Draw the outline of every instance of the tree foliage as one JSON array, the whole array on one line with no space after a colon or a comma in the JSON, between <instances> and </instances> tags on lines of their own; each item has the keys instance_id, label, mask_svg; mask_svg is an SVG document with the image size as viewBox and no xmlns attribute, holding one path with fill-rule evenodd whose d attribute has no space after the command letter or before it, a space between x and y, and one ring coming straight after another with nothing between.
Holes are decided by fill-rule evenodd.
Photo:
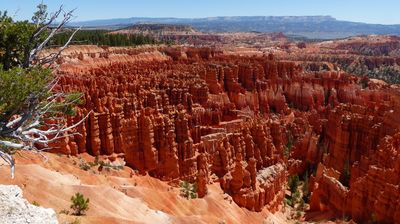
<instances>
[{"instance_id":1,"label":"tree foliage","mask_svg":"<svg viewBox=\"0 0 400 224\"><path fill-rule=\"evenodd\" d=\"M6 122L10 119L12 115L20 113L24 110L28 103L26 102L30 96L35 96L40 95L43 89L47 84L49 80L51 74L49 69L35 68L27 70L21 68L15 67L7 71L0 68L0 121Z\"/></svg>"},{"instance_id":2,"label":"tree foliage","mask_svg":"<svg viewBox=\"0 0 400 224\"><path fill-rule=\"evenodd\" d=\"M0 12L0 62L3 66L3 70L8 70L13 67L20 66L27 60L27 51L40 42L43 41L47 33L44 32L36 38L34 40L31 38L37 27L28 21L19 21L15 22L6 12Z\"/></svg>"},{"instance_id":3,"label":"tree foliage","mask_svg":"<svg viewBox=\"0 0 400 224\"><path fill-rule=\"evenodd\" d=\"M32 17L32 22L37 26L44 23L46 20L48 16L47 7L48 6L42 3L37 6L37 10Z\"/></svg>"},{"instance_id":4,"label":"tree foliage","mask_svg":"<svg viewBox=\"0 0 400 224\"><path fill-rule=\"evenodd\" d=\"M104 45L111 46L134 46L148 44L154 44L159 43L155 39L150 36L139 34L111 34L105 30L79 30L74 37L72 44L80 45L83 44ZM65 44L68 40L72 33L73 32L67 30L55 36L50 45L56 46L60 46Z\"/></svg>"}]
</instances>

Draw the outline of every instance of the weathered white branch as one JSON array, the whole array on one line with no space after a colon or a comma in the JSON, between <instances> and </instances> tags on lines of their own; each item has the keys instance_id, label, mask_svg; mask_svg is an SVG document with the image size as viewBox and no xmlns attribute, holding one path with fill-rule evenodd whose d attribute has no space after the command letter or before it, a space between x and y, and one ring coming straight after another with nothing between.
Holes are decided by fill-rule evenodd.
<instances>
[{"instance_id":1,"label":"weathered white branch","mask_svg":"<svg viewBox=\"0 0 400 224\"><path fill-rule=\"evenodd\" d=\"M22 120L22 117L21 116L9 122L6 126L7 128L11 128L12 127Z\"/></svg>"},{"instance_id":2,"label":"weathered white branch","mask_svg":"<svg viewBox=\"0 0 400 224\"><path fill-rule=\"evenodd\" d=\"M17 149L24 149L25 145L24 144L16 143L8 141L0 140L0 146L12 148Z\"/></svg>"},{"instance_id":3,"label":"weathered white branch","mask_svg":"<svg viewBox=\"0 0 400 224\"><path fill-rule=\"evenodd\" d=\"M14 178L15 168L15 161L14 159L10 154L3 152L0 149L0 157L6 162L10 165L11 171L11 176L12 180Z\"/></svg>"}]
</instances>

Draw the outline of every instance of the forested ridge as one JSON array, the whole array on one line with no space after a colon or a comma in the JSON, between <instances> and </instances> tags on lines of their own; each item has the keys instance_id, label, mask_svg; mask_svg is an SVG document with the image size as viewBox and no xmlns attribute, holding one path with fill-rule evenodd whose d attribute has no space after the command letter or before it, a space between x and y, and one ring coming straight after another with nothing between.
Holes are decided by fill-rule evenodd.
<instances>
[{"instance_id":1,"label":"forested ridge","mask_svg":"<svg viewBox=\"0 0 400 224\"><path fill-rule=\"evenodd\" d=\"M153 37L140 34L131 35L123 34L111 34L106 30L79 30L75 35L71 43L71 44L76 45L82 45L89 44L96 45L119 46L134 46L148 44L155 44L160 43L153 38ZM50 44L50 46L62 46L67 42L73 31L67 30L56 35Z\"/></svg>"}]
</instances>

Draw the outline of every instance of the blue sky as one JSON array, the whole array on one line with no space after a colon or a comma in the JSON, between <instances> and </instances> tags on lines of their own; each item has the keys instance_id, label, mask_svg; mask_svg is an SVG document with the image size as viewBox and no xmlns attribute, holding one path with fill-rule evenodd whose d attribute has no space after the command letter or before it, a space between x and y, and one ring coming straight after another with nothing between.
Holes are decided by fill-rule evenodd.
<instances>
[{"instance_id":1,"label":"blue sky","mask_svg":"<svg viewBox=\"0 0 400 224\"><path fill-rule=\"evenodd\" d=\"M351 21L372 23L389 24L400 24L400 0L43 0L49 7L53 11L61 4L65 5L67 9L77 8L75 21L81 21L97 19L140 17L169 17L192 18L220 16L286 16L291 15L295 16L308 15L330 15L338 19ZM17 19L30 19L35 7L42 0L0 0L0 11L6 10Z\"/></svg>"}]
</instances>

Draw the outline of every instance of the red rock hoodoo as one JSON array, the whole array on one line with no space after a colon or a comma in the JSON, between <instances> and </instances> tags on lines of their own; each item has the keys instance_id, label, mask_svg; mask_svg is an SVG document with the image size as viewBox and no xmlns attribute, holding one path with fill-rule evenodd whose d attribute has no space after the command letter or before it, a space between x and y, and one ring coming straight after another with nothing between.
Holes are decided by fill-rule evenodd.
<instances>
[{"instance_id":1,"label":"red rock hoodoo","mask_svg":"<svg viewBox=\"0 0 400 224\"><path fill-rule=\"evenodd\" d=\"M229 55L206 48L157 48L147 49L94 48L78 53L72 51L64 56L59 72L61 89L65 91L81 91L84 95L85 103L79 107L78 115L68 121L76 121L92 110L91 116L75 130L82 134L60 142L63 153L72 154L87 152L93 155L123 153L127 164L141 172L165 180L185 180L197 183L199 197L207 196L207 184L213 181L219 181L222 189L232 197L235 203L250 210L259 211L265 207L272 211L278 210L284 198L288 174L299 174L311 169L318 171L311 178L311 210L319 211L329 209L351 216L355 221L366 221L373 212L379 221L394 222L400 218L399 195L400 161L398 153L400 142L399 134L400 119L397 115L400 111L400 95L398 91L387 86L376 88L363 88L359 78L337 71L308 72L299 62L279 61L271 55L249 57ZM285 156L285 149L290 141L294 143L290 154Z\"/></svg>"}]
</instances>

